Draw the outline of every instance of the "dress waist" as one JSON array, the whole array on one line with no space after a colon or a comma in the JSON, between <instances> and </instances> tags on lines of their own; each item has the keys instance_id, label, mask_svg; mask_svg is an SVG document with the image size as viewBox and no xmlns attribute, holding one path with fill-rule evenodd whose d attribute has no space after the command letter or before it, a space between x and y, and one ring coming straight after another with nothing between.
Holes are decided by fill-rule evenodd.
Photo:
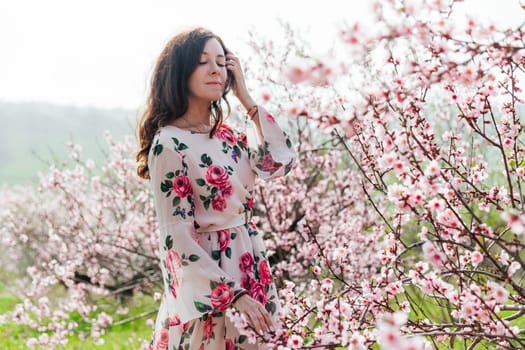
<instances>
[{"instance_id":1,"label":"dress waist","mask_svg":"<svg viewBox=\"0 0 525 350\"><path fill-rule=\"evenodd\" d=\"M227 229L239 226L248 224L251 218L252 212L250 211L246 211L235 216L231 218L226 222L216 225L201 226L195 230L200 233L209 232Z\"/></svg>"}]
</instances>

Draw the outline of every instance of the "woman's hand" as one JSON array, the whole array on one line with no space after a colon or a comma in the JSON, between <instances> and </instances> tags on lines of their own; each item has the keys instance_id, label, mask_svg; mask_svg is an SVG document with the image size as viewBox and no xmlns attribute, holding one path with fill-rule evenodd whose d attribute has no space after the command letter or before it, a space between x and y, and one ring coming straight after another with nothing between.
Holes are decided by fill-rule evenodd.
<instances>
[{"instance_id":1,"label":"woman's hand","mask_svg":"<svg viewBox=\"0 0 525 350\"><path fill-rule=\"evenodd\" d=\"M249 325L254 328L257 333L261 334L265 338L267 337L268 333L276 331L274 325L269 314L262 304L257 301L251 297L247 293L238 298L235 302L235 308L242 314L244 314L247 319Z\"/></svg>"},{"instance_id":2,"label":"woman's hand","mask_svg":"<svg viewBox=\"0 0 525 350\"><path fill-rule=\"evenodd\" d=\"M251 97L246 86L246 84L243 71L239 59L231 51L227 50L226 55L226 68L231 71L233 75L232 92L239 100L247 110L252 107L255 103Z\"/></svg>"}]
</instances>

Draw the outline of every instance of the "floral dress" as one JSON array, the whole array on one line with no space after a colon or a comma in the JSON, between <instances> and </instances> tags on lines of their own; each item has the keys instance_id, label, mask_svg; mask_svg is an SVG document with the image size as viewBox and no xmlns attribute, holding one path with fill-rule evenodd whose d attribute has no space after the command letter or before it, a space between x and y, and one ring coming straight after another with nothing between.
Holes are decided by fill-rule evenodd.
<instances>
[{"instance_id":1,"label":"floral dress","mask_svg":"<svg viewBox=\"0 0 525 350\"><path fill-rule=\"evenodd\" d=\"M165 126L159 129L154 137L148 160L152 188L160 234L159 251L164 288L150 349L189 350L216 349L259 349L257 345L249 344L245 336L241 336L235 327L225 315L225 311L239 293L245 292L263 304L273 317L277 315L279 304L276 288L273 283L263 240L255 225L250 221L253 202L253 190L256 177L267 179L285 175L291 170L295 156L290 139L281 129L271 114L259 105L260 134L252 124L241 134L224 124L211 139L208 134L197 133L172 126Z\"/></svg>"}]
</instances>

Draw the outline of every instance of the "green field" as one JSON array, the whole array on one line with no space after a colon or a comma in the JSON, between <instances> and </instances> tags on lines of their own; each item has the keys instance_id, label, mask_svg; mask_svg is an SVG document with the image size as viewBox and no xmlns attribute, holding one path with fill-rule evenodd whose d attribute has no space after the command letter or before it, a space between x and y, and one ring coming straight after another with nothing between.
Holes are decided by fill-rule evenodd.
<instances>
[{"instance_id":1,"label":"green field","mask_svg":"<svg viewBox=\"0 0 525 350\"><path fill-rule=\"evenodd\" d=\"M94 344L92 340L82 340L77 336L73 336L68 339L68 344L62 347L58 347L57 350L72 350L91 349L110 350L139 349L141 343L145 340L149 341L152 333L152 328L145 323L147 319L154 319L156 315L156 308L159 303L148 296L136 296L124 305L130 309L128 315L119 315L114 312L119 305L119 302L115 300L109 301L105 298L101 309L113 317L114 323L130 318L136 317L138 319L108 328L104 337L103 335L104 344L100 345ZM4 324L0 324L0 349L13 350L32 349L25 344L28 338L41 336L39 332L30 329L26 326L18 325L10 322ZM20 300L8 292L0 285L0 315L13 310L15 306ZM79 322L81 330L87 330L89 333L88 325Z\"/></svg>"}]
</instances>

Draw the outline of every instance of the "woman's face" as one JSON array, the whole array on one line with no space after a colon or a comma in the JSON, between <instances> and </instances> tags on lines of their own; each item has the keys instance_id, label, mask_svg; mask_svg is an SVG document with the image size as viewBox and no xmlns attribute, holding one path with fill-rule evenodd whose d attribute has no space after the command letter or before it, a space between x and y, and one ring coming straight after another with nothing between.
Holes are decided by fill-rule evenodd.
<instances>
[{"instance_id":1,"label":"woman's face","mask_svg":"<svg viewBox=\"0 0 525 350\"><path fill-rule=\"evenodd\" d=\"M227 75L227 71L225 65L225 54L221 45L214 37L207 41L201 54L199 63L197 67L191 75L189 79L189 95L190 101L200 101L208 103L219 100L224 92Z\"/></svg>"}]
</instances>

